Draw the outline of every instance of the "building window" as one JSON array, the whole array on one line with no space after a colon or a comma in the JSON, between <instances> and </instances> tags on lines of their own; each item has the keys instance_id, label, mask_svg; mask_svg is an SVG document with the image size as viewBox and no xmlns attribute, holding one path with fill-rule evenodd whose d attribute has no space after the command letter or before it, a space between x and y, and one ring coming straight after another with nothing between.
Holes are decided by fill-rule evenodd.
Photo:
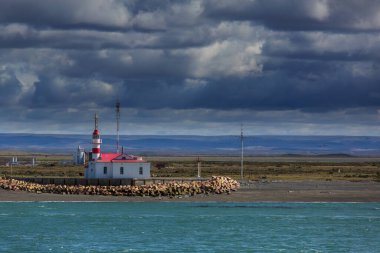
<instances>
[{"instance_id":1,"label":"building window","mask_svg":"<svg viewBox=\"0 0 380 253\"><path fill-rule=\"evenodd\" d=\"M107 167L104 167L103 172L105 174L107 174Z\"/></svg>"},{"instance_id":2,"label":"building window","mask_svg":"<svg viewBox=\"0 0 380 253\"><path fill-rule=\"evenodd\" d=\"M123 175L124 173L124 168L122 167L120 167L120 174Z\"/></svg>"},{"instance_id":3,"label":"building window","mask_svg":"<svg viewBox=\"0 0 380 253\"><path fill-rule=\"evenodd\" d=\"M143 167L139 167L139 174L142 175L143 173Z\"/></svg>"}]
</instances>

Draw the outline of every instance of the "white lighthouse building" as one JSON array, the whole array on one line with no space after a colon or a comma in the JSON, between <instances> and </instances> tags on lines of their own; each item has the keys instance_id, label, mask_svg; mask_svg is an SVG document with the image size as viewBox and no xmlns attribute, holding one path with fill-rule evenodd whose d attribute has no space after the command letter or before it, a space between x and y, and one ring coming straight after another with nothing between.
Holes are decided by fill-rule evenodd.
<instances>
[{"instance_id":1,"label":"white lighthouse building","mask_svg":"<svg viewBox=\"0 0 380 253\"><path fill-rule=\"evenodd\" d=\"M111 153L101 153L101 147L102 141L100 137L100 132L98 129L98 118L95 114L95 128L92 135L92 145L93 143L92 151L89 155L88 165L86 166L85 173L85 178L91 178L122 179L129 178L146 179L150 178L150 163L143 160L142 157L138 157L133 155L126 154L122 151L123 152Z\"/></svg>"}]
</instances>

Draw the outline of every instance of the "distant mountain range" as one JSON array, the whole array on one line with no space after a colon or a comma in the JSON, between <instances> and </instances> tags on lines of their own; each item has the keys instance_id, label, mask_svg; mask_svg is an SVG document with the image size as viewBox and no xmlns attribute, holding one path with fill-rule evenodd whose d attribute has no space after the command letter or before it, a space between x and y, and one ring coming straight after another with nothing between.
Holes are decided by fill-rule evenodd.
<instances>
[{"instance_id":1,"label":"distant mountain range","mask_svg":"<svg viewBox=\"0 0 380 253\"><path fill-rule=\"evenodd\" d=\"M380 137L358 136L244 136L244 151L246 155L333 155L356 156L375 156L380 155ZM148 136L120 136L120 143L124 148L125 152L129 153L149 155L225 155L238 156L240 153L240 136L176 136L150 135ZM35 152L58 153L73 153L79 144L88 151L91 149L91 135L23 134L0 134L0 150L11 150ZM115 136L107 136L102 136L103 140L102 150L107 151L116 151L116 143Z\"/></svg>"}]
</instances>

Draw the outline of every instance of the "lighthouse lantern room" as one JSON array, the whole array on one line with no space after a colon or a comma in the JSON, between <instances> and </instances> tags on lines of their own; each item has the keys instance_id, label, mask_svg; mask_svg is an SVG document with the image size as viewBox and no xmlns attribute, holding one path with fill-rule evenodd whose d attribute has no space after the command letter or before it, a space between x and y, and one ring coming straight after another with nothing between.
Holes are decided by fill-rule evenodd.
<instances>
[{"instance_id":1,"label":"lighthouse lantern room","mask_svg":"<svg viewBox=\"0 0 380 253\"><path fill-rule=\"evenodd\" d=\"M107 178L111 179L113 178L117 179L132 178L145 179L150 178L150 163L143 160L143 158L128 154L124 153L124 151L120 152L117 147L117 153L107 153L101 152L101 147L102 141L100 137L100 132L98 128L98 117L95 113L95 128L92 135L92 152L90 152L88 164L85 169L85 178Z\"/></svg>"}]
</instances>

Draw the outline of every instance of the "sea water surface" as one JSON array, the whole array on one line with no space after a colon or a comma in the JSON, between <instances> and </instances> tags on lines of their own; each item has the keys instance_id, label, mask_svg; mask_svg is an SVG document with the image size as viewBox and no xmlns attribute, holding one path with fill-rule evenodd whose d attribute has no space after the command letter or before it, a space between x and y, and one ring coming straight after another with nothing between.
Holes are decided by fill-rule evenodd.
<instances>
[{"instance_id":1,"label":"sea water surface","mask_svg":"<svg viewBox=\"0 0 380 253\"><path fill-rule=\"evenodd\" d=\"M380 252L380 203L94 203L42 202L1 202L0 207L0 252L7 252Z\"/></svg>"}]
</instances>

